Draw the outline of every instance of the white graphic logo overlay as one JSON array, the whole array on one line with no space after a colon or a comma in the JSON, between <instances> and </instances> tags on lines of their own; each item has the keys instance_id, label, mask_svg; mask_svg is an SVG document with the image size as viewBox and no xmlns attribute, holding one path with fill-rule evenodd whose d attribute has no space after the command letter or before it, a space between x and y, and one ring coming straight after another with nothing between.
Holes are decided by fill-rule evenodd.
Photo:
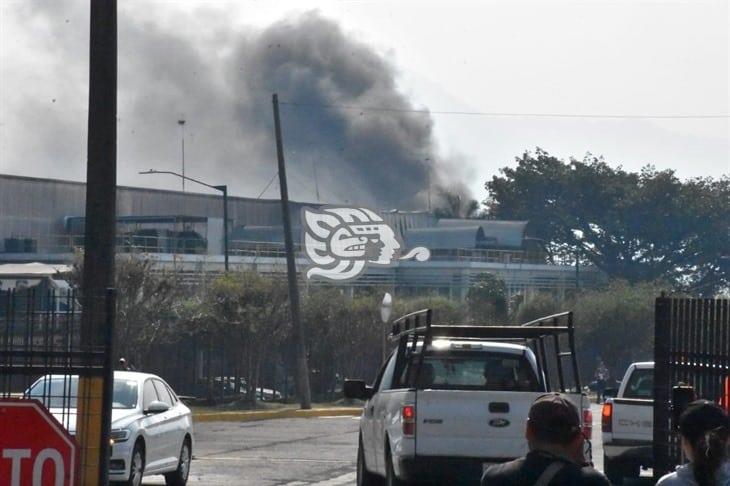
<instances>
[{"instance_id":1,"label":"white graphic logo overlay","mask_svg":"<svg viewBox=\"0 0 730 486\"><path fill-rule=\"evenodd\" d=\"M355 278L364 272L368 265L386 266L397 260L415 259L423 262L430 258L430 251L423 247L414 248L405 255L400 255L403 244L396 232L375 212L366 208L360 208L327 206L320 209L303 208L301 213L303 246L306 254L313 264L307 271L307 278L320 277L331 280L341 281Z\"/></svg>"}]
</instances>

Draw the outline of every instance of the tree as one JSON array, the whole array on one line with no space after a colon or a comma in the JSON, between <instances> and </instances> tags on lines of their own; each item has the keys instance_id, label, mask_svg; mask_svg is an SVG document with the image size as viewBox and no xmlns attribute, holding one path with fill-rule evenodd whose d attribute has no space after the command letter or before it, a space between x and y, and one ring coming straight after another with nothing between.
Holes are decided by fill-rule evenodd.
<instances>
[{"instance_id":1,"label":"tree","mask_svg":"<svg viewBox=\"0 0 730 486\"><path fill-rule=\"evenodd\" d=\"M227 348L229 356L234 356L236 378L245 372L247 400L252 404L256 402L255 390L259 383L262 362L272 354L286 337L289 321L287 310L288 302L286 285L282 280L264 276L252 271L243 271L224 274L214 278L205 288L199 300L189 300L185 307L185 318L188 326L204 325L198 330L219 341ZM238 379L235 386L238 388Z\"/></svg>"},{"instance_id":2,"label":"tree","mask_svg":"<svg viewBox=\"0 0 730 486\"><path fill-rule=\"evenodd\" d=\"M445 325L461 325L466 323L467 319L467 312L462 303L437 295L427 295L418 297L400 298L396 296L394 300L395 303L393 315L393 319L409 313L424 309L432 309L432 320L434 324Z\"/></svg>"},{"instance_id":3,"label":"tree","mask_svg":"<svg viewBox=\"0 0 730 486\"><path fill-rule=\"evenodd\" d=\"M117 293L115 331L115 349L118 356L124 357L138 368L143 369L152 351L158 344L174 341L177 337L175 331L178 318L178 306L182 298L183 289L178 274L165 271L153 271L154 262L146 258L131 257L118 260L115 275Z\"/></svg>"},{"instance_id":4,"label":"tree","mask_svg":"<svg viewBox=\"0 0 730 486\"><path fill-rule=\"evenodd\" d=\"M311 381L313 392L317 394L332 394L337 383L338 363L340 357L338 341L342 339L343 335L342 328L351 320L348 315L349 299L341 290L332 287L312 288L304 297L302 303L302 319L307 331L310 368L312 374Z\"/></svg>"},{"instance_id":5,"label":"tree","mask_svg":"<svg viewBox=\"0 0 730 486\"><path fill-rule=\"evenodd\" d=\"M684 182L680 181L671 170L659 171L648 165L639 174L611 167L602 159L588 155L584 159L565 162L538 149L534 155L528 152L518 159L516 168L504 168L485 185L490 195L485 202L492 218L529 220L536 237L548 241L553 252L565 256L589 261L611 277L635 282L648 281L663 278L682 286L703 286L709 294L730 283L729 262L721 257L730 253L727 222L730 211L730 179L694 179Z\"/></svg>"},{"instance_id":6,"label":"tree","mask_svg":"<svg viewBox=\"0 0 730 486\"><path fill-rule=\"evenodd\" d=\"M466 299L469 316L472 322L480 324L505 324L507 320L507 290L504 281L492 274L485 273L480 275L477 281L471 285L468 291Z\"/></svg>"},{"instance_id":7,"label":"tree","mask_svg":"<svg viewBox=\"0 0 730 486\"><path fill-rule=\"evenodd\" d=\"M540 318L558 313L567 310L554 295L546 293L538 293L534 295L523 297L515 304L511 319L514 325L520 325Z\"/></svg>"},{"instance_id":8,"label":"tree","mask_svg":"<svg viewBox=\"0 0 730 486\"><path fill-rule=\"evenodd\" d=\"M653 283L631 284L625 281L613 281L606 289L589 291L576 296L575 300L571 305L575 312L576 344L582 366L582 374L585 382L591 381L598 357L602 358L614 377L620 377L630 363L636 361L649 361L653 359L654 313L655 298L659 294L661 285Z\"/></svg>"},{"instance_id":9,"label":"tree","mask_svg":"<svg viewBox=\"0 0 730 486\"><path fill-rule=\"evenodd\" d=\"M183 298L184 290L179 277L176 273L154 268L155 262L142 256L132 255L117 258L115 272L116 302L115 335L114 347L117 357L123 357L137 368L142 370L146 365L151 352L158 344L173 342L177 338L176 329L178 319L179 305ZM83 257L77 254L69 280L78 288L81 288Z\"/></svg>"}]
</instances>

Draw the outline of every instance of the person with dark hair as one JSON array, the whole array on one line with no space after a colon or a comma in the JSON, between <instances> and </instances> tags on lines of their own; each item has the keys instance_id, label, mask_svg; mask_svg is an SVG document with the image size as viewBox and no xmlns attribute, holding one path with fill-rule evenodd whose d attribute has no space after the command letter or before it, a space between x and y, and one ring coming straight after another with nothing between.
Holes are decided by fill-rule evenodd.
<instances>
[{"instance_id":1,"label":"person with dark hair","mask_svg":"<svg viewBox=\"0 0 730 486\"><path fill-rule=\"evenodd\" d=\"M730 421L723 409L714 403L706 400L698 400L689 404L679 417L679 431L682 449L690 463L678 466L675 472L666 475L659 480L656 486L730 486L730 459L728 455L728 440L730 436Z\"/></svg>"},{"instance_id":2,"label":"person with dark hair","mask_svg":"<svg viewBox=\"0 0 730 486\"><path fill-rule=\"evenodd\" d=\"M539 396L530 408L525 435L530 450L526 456L507 463L493 465L487 468L482 477L481 486L610 486L608 479L588 464L584 456L584 447L585 439L582 433L578 408L565 395L558 393L551 393Z\"/></svg>"}]
</instances>

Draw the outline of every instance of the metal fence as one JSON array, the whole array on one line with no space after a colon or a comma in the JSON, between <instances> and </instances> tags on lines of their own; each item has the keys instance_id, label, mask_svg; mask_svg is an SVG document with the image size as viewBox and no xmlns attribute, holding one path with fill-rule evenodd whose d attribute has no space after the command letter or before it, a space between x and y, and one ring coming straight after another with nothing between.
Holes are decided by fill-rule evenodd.
<instances>
[{"instance_id":1,"label":"metal fence","mask_svg":"<svg viewBox=\"0 0 730 486\"><path fill-rule=\"evenodd\" d=\"M94 333L85 334L89 328L83 327L80 301L74 291L59 291L32 289L0 291L0 398L34 399L42 403L81 446L80 467L89 468L88 459L101 457L98 463L91 466L99 475L98 484L105 484L107 469L104 465L108 457L108 431L99 430L99 424L104 422L104 407L100 405L111 391L108 384L112 372L111 353L111 327L109 323L114 306L114 295L112 291L97 298L104 300L105 315L95 316L89 321L97 328L105 328L109 330L105 335ZM98 456L88 450L98 450Z\"/></svg>"},{"instance_id":2,"label":"metal fence","mask_svg":"<svg viewBox=\"0 0 730 486\"><path fill-rule=\"evenodd\" d=\"M673 387L682 384L692 386L695 390L697 397L713 401L726 407L730 404L730 323L730 299L706 299L665 297L656 298L655 329L655 369L654 436L653 441L655 465L654 470L655 477L670 471L682 461L679 441L671 419L671 393Z\"/></svg>"}]
</instances>

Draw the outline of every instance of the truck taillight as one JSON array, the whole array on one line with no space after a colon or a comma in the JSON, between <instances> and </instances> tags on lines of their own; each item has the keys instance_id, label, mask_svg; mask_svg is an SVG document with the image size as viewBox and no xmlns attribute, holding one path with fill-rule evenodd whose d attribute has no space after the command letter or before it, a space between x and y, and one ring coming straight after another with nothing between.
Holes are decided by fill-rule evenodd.
<instances>
[{"instance_id":1,"label":"truck taillight","mask_svg":"<svg viewBox=\"0 0 730 486\"><path fill-rule=\"evenodd\" d=\"M613 407L612 403L608 402L604 404L602 410L602 418L601 422L602 426L602 432L608 432L608 433L612 432L612 421Z\"/></svg>"},{"instance_id":2,"label":"truck taillight","mask_svg":"<svg viewBox=\"0 0 730 486\"><path fill-rule=\"evenodd\" d=\"M588 408L583 410L583 425L582 429L583 435L586 439L592 439L593 419L593 415L591 410L592 409Z\"/></svg>"},{"instance_id":3,"label":"truck taillight","mask_svg":"<svg viewBox=\"0 0 730 486\"><path fill-rule=\"evenodd\" d=\"M401 415L403 435L406 436L411 436L415 435L415 424L416 426L415 417L416 413L415 410L415 406L411 405L404 405L401 411Z\"/></svg>"}]
</instances>

